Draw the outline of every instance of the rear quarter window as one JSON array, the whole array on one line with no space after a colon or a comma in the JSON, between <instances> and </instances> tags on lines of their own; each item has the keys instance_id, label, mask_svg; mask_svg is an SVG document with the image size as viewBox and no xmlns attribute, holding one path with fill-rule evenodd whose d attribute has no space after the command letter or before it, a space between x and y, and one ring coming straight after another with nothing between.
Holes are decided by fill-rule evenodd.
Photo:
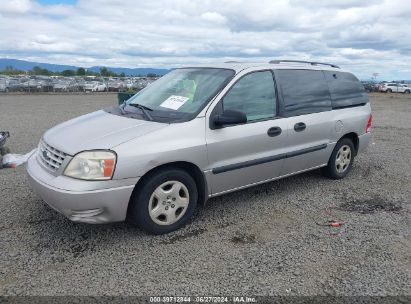
<instances>
[{"instance_id":1,"label":"rear quarter window","mask_svg":"<svg viewBox=\"0 0 411 304\"><path fill-rule=\"evenodd\" d=\"M314 70L276 70L276 78L281 88L284 104L284 108L285 116L294 116L320 112L331 110L331 101L328 87L322 71Z\"/></svg>"},{"instance_id":2,"label":"rear quarter window","mask_svg":"<svg viewBox=\"0 0 411 304\"><path fill-rule=\"evenodd\" d=\"M355 106L363 105L368 102L368 96L363 86L360 82L353 74L345 72L328 71L324 71L325 77L330 90L332 105L333 109Z\"/></svg>"}]
</instances>

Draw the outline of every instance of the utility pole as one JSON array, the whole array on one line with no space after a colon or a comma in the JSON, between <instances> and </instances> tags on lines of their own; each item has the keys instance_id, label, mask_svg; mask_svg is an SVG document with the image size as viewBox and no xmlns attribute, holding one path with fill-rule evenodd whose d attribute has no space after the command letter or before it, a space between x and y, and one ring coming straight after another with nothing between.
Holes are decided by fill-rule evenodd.
<instances>
[{"instance_id":1,"label":"utility pole","mask_svg":"<svg viewBox=\"0 0 411 304\"><path fill-rule=\"evenodd\" d=\"M373 75L372 79L374 79L372 80L376 82L377 78L378 75L379 77L379 73L374 72L372 75Z\"/></svg>"}]
</instances>

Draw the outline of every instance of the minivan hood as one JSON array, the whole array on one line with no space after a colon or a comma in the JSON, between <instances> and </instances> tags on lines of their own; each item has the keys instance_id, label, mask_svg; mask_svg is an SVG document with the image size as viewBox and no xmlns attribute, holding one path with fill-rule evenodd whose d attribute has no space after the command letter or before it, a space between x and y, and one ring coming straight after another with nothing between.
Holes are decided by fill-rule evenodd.
<instances>
[{"instance_id":1,"label":"minivan hood","mask_svg":"<svg viewBox=\"0 0 411 304\"><path fill-rule=\"evenodd\" d=\"M51 146L70 155L74 155L79 152L86 150L99 149L109 149L135 138L155 131L168 126L168 124L141 120L114 115L101 110L72 119L60 124L50 129L44 134L43 138L46 143Z\"/></svg>"}]
</instances>

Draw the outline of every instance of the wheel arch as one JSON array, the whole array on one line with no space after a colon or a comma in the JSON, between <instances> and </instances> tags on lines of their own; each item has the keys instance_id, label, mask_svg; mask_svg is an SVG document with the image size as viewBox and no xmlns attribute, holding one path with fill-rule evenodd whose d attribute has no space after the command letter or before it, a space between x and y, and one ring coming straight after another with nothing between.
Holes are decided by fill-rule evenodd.
<instances>
[{"instance_id":1,"label":"wheel arch","mask_svg":"<svg viewBox=\"0 0 411 304\"><path fill-rule=\"evenodd\" d=\"M340 138L339 140L344 139L342 138L347 138L351 140L353 142L355 150L355 155L357 155L359 147L359 139L358 134L357 134L354 132L349 132L351 133L347 133Z\"/></svg>"},{"instance_id":2,"label":"wheel arch","mask_svg":"<svg viewBox=\"0 0 411 304\"><path fill-rule=\"evenodd\" d=\"M208 194L207 181L203 173L198 166L192 163L184 161L177 161L163 164L153 168L145 173L139 180L135 186L132 193L128 206L127 215L131 205L130 203L133 198L135 194L149 177L159 171L166 169L177 168L182 170L188 173L194 180L196 184L198 193L198 203L203 205L207 202Z\"/></svg>"}]
</instances>

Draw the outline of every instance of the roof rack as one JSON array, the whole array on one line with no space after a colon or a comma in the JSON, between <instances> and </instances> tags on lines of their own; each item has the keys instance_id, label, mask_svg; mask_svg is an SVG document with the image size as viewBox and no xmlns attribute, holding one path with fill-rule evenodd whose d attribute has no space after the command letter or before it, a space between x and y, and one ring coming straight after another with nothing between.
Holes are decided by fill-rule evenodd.
<instances>
[{"instance_id":1,"label":"roof rack","mask_svg":"<svg viewBox=\"0 0 411 304\"><path fill-rule=\"evenodd\" d=\"M272 64L277 64L285 62L286 63L304 63L312 65L323 65L330 66L336 68L340 68L340 67L334 64L327 63L315 62L308 61L292 60L272 60L268 62Z\"/></svg>"},{"instance_id":2,"label":"roof rack","mask_svg":"<svg viewBox=\"0 0 411 304\"><path fill-rule=\"evenodd\" d=\"M241 63L238 61L226 61L223 63Z\"/></svg>"}]
</instances>

